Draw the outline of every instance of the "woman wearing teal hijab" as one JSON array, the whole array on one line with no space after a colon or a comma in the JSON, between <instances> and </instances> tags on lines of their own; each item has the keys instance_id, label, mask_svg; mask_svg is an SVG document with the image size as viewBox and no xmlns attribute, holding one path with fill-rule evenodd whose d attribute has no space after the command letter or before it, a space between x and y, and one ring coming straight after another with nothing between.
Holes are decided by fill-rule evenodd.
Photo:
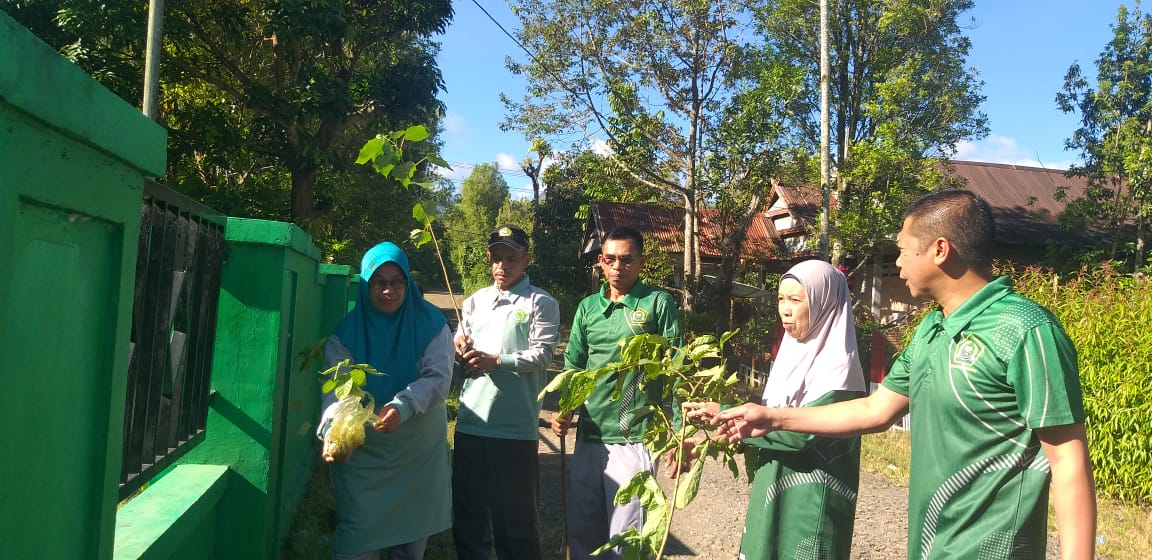
<instances>
[{"instance_id":1,"label":"woman wearing teal hijab","mask_svg":"<svg viewBox=\"0 0 1152 560\"><path fill-rule=\"evenodd\" d=\"M374 396L380 419L365 435L365 443L354 451L346 462L334 464L337 522L335 544L335 560L376 560L383 549L389 549L391 560L422 559L427 537L451 527L450 467L445 400L450 385L454 350L445 318L438 309L426 301L412 279L407 258L397 245L386 241L370 249L362 259L356 304L328 339L324 356L328 368L348 358L353 363L369 363L387 376L370 376L365 388ZM325 393L320 434L322 439L334 411L335 396Z\"/></svg>"}]
</instances>

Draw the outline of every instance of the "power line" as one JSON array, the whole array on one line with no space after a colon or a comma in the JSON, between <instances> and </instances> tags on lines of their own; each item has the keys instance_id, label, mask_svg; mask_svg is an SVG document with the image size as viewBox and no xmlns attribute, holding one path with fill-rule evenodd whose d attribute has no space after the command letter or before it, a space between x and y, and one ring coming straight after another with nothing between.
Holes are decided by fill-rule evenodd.
<instances>
[{"instance_id":1,"label":"power line","mask_svg":"<svg viewBox=\"0 0 1152 560\"><path fill-rule=\"evenodd\" d=\"M528 175L521 170L513 170L501 167L497 163L496 167L498 172L504 175L518 176L528 178ZM453 161L446 161L454 170L458 167L470 169L474 169L480 165L486 165L484 164L474 164L465 162Z\"/></svg>"},{"instance_id":2,"label":"power line","mask_svg":"<svg viewBox=\"0 0 1152 560\"><path fill-rule=\"evenodd\" d=\"M577 99L595 114L599 111L592 103L570 85L566 81L551 70L536 54L531 51L512 34L481 5L478 0L472 0L472 3L478 7L499 30L516 44L524 53L559 85L565 91ZM605 130L602 126L600 130Z\"/></svg>"}]
</instances>

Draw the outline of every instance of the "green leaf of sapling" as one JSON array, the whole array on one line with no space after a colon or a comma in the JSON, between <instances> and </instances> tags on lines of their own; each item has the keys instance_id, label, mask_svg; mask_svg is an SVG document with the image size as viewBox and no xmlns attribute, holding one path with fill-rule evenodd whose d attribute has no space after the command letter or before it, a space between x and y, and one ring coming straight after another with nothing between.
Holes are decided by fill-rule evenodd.
<instances>
[{"instance_id":1,"label":"green leaf of sapling","mask_svg":"<svg viewBox=\"0 0 1152 560\"><path fill-rule=\"evenodd\" d=\"M358 157L355 163L358 164L365 164L372 160L382 152L383 140L378 136L367 141L360 150Z\"/></svg>"},{"instance_id":2,"label":"green leaf of sapling","mask_svg":"<svg viewBox=\"0 0 1152 560\"><path fill-rule=\"evenodd\" d=\"M430 136L426 128L422 125L414 125L405 130L403 137L406 141L413 141L417 142L425 140Z\"/></svg>"}]
</instances>

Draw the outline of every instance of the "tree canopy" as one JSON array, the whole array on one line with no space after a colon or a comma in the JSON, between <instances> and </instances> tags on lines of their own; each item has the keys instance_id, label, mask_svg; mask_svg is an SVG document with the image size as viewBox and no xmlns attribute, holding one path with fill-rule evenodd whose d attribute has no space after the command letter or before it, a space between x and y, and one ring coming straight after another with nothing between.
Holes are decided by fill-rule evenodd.
<instances>
[{"instance_id":1,"label":"tree canopy","mask_svg":"<svg viewBox=\"0 0 1152 560\"><path fill-rule=\"evenodd\" d=\"M495 163L477 165L470 175L461 183L459 199L444 217L450 248L451 261L462 281L464 294L469 294L492 283L492 279L487 260L487 240L509 198L509 187ZM518 224L525 228L529 224Z\"/></svg>"},{"instance_id":2,"label":"tree canopy","mask_svg":"<svg viewBox=\"0 0 1152 560\"><path fill-rule=\"evenodd\" d=\"M971 42L963 33L958 20L974 3L970 0L829 0L829 54L830 58L831 154L838 204L832 215L832 235L844 251L867 255L876 241L899 228L896 221L906 203L942 181L941 160L951 156L960 140L982 137L987 133L987 118L978 108L984 99L976 71L965 65ZM764 76L800 74L799 91L785 112L799 144L815 154L819 145L819 20L817 3L809 0L766 0L755 4L755 20L764 41L749 63ZM809 184L819 184L819 178L812 176Z\"/></svg>"},{"instance_id":3,"label":"tree canopy","mask_svg":"<svg viewBox=\"0 0 1152 560\"><path fill-rule=\"evenodd\" d=\"M1112 26L1113 36L1096 61L1097 81L1093 88L1077 63L1072 64L1066 74L1064 88L1056 97L1057 104L1063 112L1080 114L1080 125L1066 141L1066 148L1080 151L1084 163L1070 167L1069 174L1086 177L1090 186L1082 198L1071 201L1062 218L1070 225L1082 226L1086 223L1098 222L1110 227L1115 232L1110 258L1116 258L1124 224L1133 219L1137 225L1135 269L1144 266L1144 232L1152 205L1152 16L1141 12L1138 6L1131 11L1122 5Z\"/></svg>"},{"instance_id":4,"label":"tree canopy","mask_svg":"<svg viewBox=\"0 0 1152 560\"><path fill-rule=\"evenodd\" d=\"M410 195L351 165L361 144L378 133L422 123L435 132L443 110L435 95L443 86L435 60L439 47L427 37L444 30L452 14L449 0L419 0L383 3L362 1L254 2L196 0L168 5L165 11L159 122L169 130L169 171L164 182L230 215L295 221L311 233L327 252L362 252L367 235L402 240L413 224L379 209L411 207ZM89 0L36 1L0 0L0 7L130 103L138 105L141 99L147 3L118 0L96 3Z\"/></svg>"},{"instance_id":5,"label":"tree canopy","mask_svg":"<svg viewBox=\"0 0 1152 560\"><path fill-rule=\"evenodd\" d=\"M512 115L506 125L523 131L529 137L562 138L576 133L578 148L590 148L597 140L608 144L607 157L633 181L671 196L684 210L684 269L685 306L690 308L693 282L699 273L697 212L705 197L700 180L705 158L705 140L713 130L731 91L727 80L734 58L741 5L703 0L660 0L625 2L559 0L548 2L521 0L512 5L522 27L517 37L532 54L526 62L510 62L509 69L525 77L530 85L522 101L506 101Z\"/></svg>"}]
</instances>

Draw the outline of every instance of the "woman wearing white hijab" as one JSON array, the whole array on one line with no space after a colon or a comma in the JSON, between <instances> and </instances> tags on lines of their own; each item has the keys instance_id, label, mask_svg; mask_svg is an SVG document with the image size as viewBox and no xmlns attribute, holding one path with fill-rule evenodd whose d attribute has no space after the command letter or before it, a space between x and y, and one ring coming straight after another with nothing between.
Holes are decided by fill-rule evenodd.
<instances>
[{"instance_id":1,"label":"woman wearing white hijab","mask_svg":"<svg viewBox=\"0 0 1152 560\"><path fill-rule=\"evenodd\" d=\"M777 430L759 438L744 439L744 443L760 449L739 556L740 560L765 560L782 558L849 559L859 476L859 438L827 438ZM824 261L812 260L796 264L781 278L778 296L780 318L786 332L764 390L762 404L775 407L815 406L864 396L865 385L859 360L848 285L842 273ZM689 418L707 422L720 409L718 403L685 403Z\"/></svg>"}]
</instances>

